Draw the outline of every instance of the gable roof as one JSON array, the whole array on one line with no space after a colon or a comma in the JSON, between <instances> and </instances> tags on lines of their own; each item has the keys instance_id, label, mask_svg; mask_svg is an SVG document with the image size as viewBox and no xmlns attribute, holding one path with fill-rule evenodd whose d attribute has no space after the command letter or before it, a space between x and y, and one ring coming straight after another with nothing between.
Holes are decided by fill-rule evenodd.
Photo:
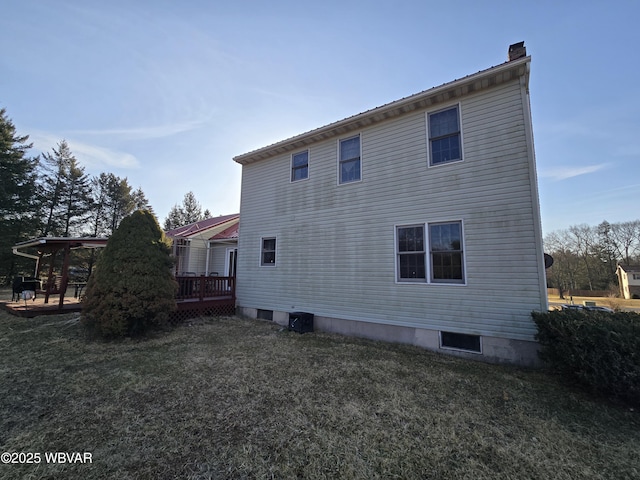
<instances>
[{"instance_id":1,"label":"gable roof","mask_svg":"<svg viewBox=\"0 0 640 480\"><path fill-rule=\"evenodd\" d=\"M632 272L636 273L640 273L640 265L619 264L618 264L618 267L628 273Z\"/></svg>"},{"instance_id":2,"label":"gable roof","mask_svg":"<svg viewBox=\"0 0 640 480\"><path fill-rule=\"evenodd\" d=\"M525 56L487 69L401 99L307 132L256 150L234 157L233 160L242 165L250 164L270 157L302 148L316 142L343 135L363 128L416 110L430 107L439 103L445 102L511 81L517 78L523 78L525 86L528 85L531 56Z\"/></svg>"},{"instance_id":3,"label":"gable roof","mask_svg":"<svg viewBox=\"0 0 640 480\"><path fill-rule=\"evenodd\" d=\"M235 224L220 232L211 237L210 240L237 240L238 238L239 227L239 223L235 223Z\"/></svg>"},{"instance_id":4,"label":"gable roof","mask_svg":"<svg viewBox=\"0 0 640 480\"><path fill-rule=\"evenodd\" d=\"M239 214L232 214L207 219L196 222L164 232L168 237L189 237L236 219L239 219Z\"/></svg>"}]
</instances>

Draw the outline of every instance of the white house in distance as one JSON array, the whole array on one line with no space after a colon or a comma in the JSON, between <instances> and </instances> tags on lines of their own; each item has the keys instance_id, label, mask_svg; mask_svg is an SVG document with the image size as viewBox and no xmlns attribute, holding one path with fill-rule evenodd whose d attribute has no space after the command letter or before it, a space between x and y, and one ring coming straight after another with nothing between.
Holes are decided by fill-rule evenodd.
<instances>
[{"instance_id":1,"label":"white house in distance","mask_svg":"<svg viewBox=\"0 0 640 480\"><path fill-rule=\"evenodd\" d=\"M631 265L619 264L617 267L617 272L621 293L624 299L640 298L640 265Z\"/></svg>"},{"instance_id":2,"label":"white house in distance","mask_svg":"<svg viewBox=\"0 0 640 480\"><path fill-rule=\"evenodd\" d=\"M207 219L164 232L172 241L173 255L176 259L174 275L179 276L208 276L212 275L227 276L235 276L237 250L239 214L232 214Z\"/></svg>"},{"instance_id":3,"label":"white house in distance","mask_svg":"<svg viewBox=\"0 0 640 480\"><path fill-rule=\"evenodd\" d=\"M536 328L529 314L548 309L529 94L530 60L522 43L510 46L508 62L233 158L243 166L236 296L239 313L250 317L267 318L285 326L292 311L313 313L315 329L409 344L466 357L531 365L537 362Z\"/></svg>"}]
</instances>

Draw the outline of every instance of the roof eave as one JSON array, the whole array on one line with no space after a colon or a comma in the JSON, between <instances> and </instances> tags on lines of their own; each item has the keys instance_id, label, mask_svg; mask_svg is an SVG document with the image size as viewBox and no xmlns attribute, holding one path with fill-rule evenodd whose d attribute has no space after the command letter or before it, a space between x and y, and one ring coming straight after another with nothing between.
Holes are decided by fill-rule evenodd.
<instances>
[{"instance_id":1,"label":"roof eave","mask_svg":"<svg viewBox=\"0 0 640 480\"><path fill-rule=\"evenodd\" d=\"M350 117L250 152L234 157L233 160L242 165L250 164L271 157L296 150L317 142L359 130L363 128L416 110L428 108L438 104L451 101L466 95L509 82L521 77L528 83L530 55L522 58L501 64L457 80L424 91Z\"/></svg>"}]
</instances>

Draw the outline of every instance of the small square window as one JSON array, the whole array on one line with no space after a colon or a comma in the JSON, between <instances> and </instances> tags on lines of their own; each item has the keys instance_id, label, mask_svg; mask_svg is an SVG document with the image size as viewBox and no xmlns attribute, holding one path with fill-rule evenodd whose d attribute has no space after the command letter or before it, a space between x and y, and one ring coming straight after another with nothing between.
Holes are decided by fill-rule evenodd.
<instances>
[{"instance_id":1,"label":"small square window","mask_svg":"<svg viewBox=\"0 0 640 480\"><path fill-rule=\"evenodd\" d=\"M308 178L308 166L309 152L308 150L295 154L292 155L291 166L291 182L306 179Z\"/></svg>"},{"instance_id":2,"label":"small square window","mask_svg":"<svg viewBox=\"0 0 640 480\"><path fill-rule=\"evenodd\" d=\"M360 136L358 135L347 139L340 140L339 147L339 184L347 183L361 180L361 164L360 141Z\"/></svg>"},{"instance_id":3,"label":"small square window","mask_svg":"<svg viewBox=\"0 0 640 480\"><path fill-rule=\"evenodd\" d=\"M276 238L262 238L261 263L262 266L274 266L276 261Z\"/></svg>"},{"instance_id":4,"label":"small square window","mask_svg":"<svg viewBox=\"0 0 640 480\"><path fill-rule=\"evenodd\" d=\"M429 114L428 118L430 165L437 165L462 160L461 135L459 116L459 110L456 105L455 107Z\"/></svg>"}]
</instances>

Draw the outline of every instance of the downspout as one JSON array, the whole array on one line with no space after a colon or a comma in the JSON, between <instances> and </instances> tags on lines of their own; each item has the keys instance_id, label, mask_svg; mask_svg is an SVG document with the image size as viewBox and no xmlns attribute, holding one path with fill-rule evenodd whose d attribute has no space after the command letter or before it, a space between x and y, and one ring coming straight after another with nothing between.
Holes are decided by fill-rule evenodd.
<instances>
[{"instance_id":1,"label":"downspout","mask_svg":"<svg viewBox=\"0 0 640 480\"><path fill-rule=\"evenodd\" d=\"M207 241L206 257L205 268L205 276L208 276L209 272L210 254L211 241Z\"/></svg>"}]
</instances>

